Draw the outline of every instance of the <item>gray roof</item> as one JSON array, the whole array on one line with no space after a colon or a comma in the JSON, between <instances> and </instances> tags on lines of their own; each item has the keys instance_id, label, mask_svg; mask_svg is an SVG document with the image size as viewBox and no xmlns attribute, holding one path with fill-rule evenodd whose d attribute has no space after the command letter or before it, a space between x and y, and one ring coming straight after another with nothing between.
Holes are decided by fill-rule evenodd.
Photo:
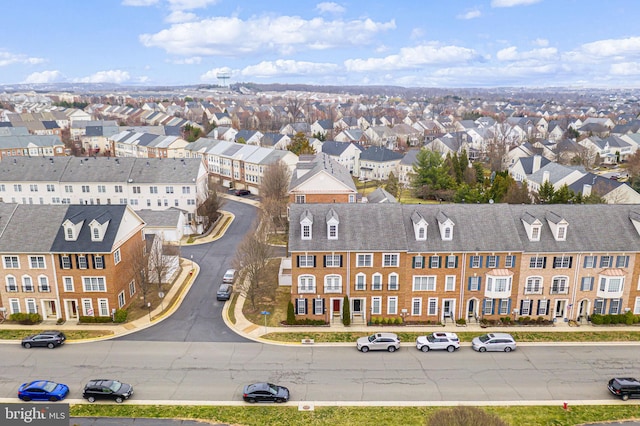
<instances>
[{"instance_id":1,"label":"gray roof","mask_svg":"<svg viewBox=\"0 0 640 426\"><path fill-rule=\"evenodd\" d=\"M319 173L323 171L327 172L353 191L353 193L357 191L355 184L351 175L347 169L329 156L328 154L322 153L318 153L309 161L299 161L297 164L297 168L311 169L301 176L297 177L295 170L289 186L289 190L296 188L304 182L310 179Z\"/></svg>"},{"instance_id":2,"label":"gray roof","mask_svg":"<svg viewBox=\"0 0 640 426\"><path fill-rule=\"evenodd\" d=\"M384 162L398 160L402 159L402 154L395 152L383 147L372 146L367 149L361 153L360 158L361 161L365 161Z\"/></svg>"},{"instance_id":3,"label":"gray roof","mask_svg":"<svg viewBox=\"0 0 640 426\"><path fill-rule=\"evenodd\" d=\"M640 216L640 206L604 204L598 205L520 205L498 204L442 204L426 205L333 203L329 204L291 204L290 210L292 218L299 218L303 209L313 216L312 240L302 240L299 220L291 220L289 236L289 247L291 252L310 251L405 251L418 253L487 252L571 253L576 252L634 252L640 250L640 237L630 218ZM555 241L547 219L549 212L569 222L565 241ZM454 223L453 240L445 241L440 238L437 216L442 212ZM337 240L328 240L325 215L332 207L340 219ZM411 217L416 217L414 212L423 217L428 224L427 241L416 241ZM531 221L537 219L543 224L539 241L530 241L522 222L526 217ZM611 238L611 229L616 229L616 238ZM599 226L605 219L608 226Z\"/></svg>"},{"instance_id":4,"label":"gray roof","mask_svg":"<svg viewBox=\"0 0 640 426\"><path fill-rule=\"evenodd\" d=\"M396 203L397 201L395 197L383 188L379 187L370 193L366 196L369 203Z\"/></svg>"},{"instance_id":5,"label":"gray roof","mask_svg":"<svg viewBox=\"0 0 640 426\"><path fill-rule=\"evenodd\" d=\"M350 142L326 141L322 143L322 152L323 152L329 155L335 156L339 156L352 144L361 151L363 151L363 149L360 145Z\"/></svg>"},{"instance_id":6,"label":"gray roof","mask_svg":"<svg viewBox=\"0 0 640 426\"><path fill-rule=\"evenodd\" d=\"M146 224L147 228L153 227L156 228L176 228L179 222L180 216L184 214L184 211L174 207L172 207L165 210L153 210L145 209L136 211L136 212Z\"/></svg>"}]
</instances>

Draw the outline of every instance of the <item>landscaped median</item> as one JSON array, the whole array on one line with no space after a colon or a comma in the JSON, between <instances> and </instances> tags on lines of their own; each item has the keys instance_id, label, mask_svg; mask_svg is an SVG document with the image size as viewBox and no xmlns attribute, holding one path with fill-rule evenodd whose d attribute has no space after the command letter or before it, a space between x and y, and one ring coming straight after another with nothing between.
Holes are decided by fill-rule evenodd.
<instances>
[{"instance_id":1,"label":"landscaped median","mask_svg":"<svg viewBox=\"0 0 640 426\"><path fill-rule=\"evenodd\" d=\"M298 407L284 406L185 406L133 405L128 402L126 404L74 405L70 406L70 414L74 417L166 418L173 419L196 419L209 422L250 426L327 425L356 425L367 423L373 418L378 425L428 425L431 417L439 410L452 407L379 407L315 406L313 411L299 411ZM616 405L589 406L585 405L568 406L566 410L561 406L492 406L482 407L486 412L494 414L510 425L544 426L548 425L563 426L570 426L587 423L625 420L638 418L638 405L631 403Z\"/></svg>"},{"instance_id":2,"label":"landscaped median","mask_svg":"<svg viewBox=\"0 0 640 426\"><path fill-rule=\"evenodd\" d=\"M92 330L94 329L88 329L66 330L62 330L64 333L68 341L82 340L113 336L114 334L113 330L98 329ZM44 329L24 329L17 328L13 329L0 329L0 340L21 340L26 337L46 330Z\"/></svg>"},{"instance_id":3,"label":"landscaped median","mask_svg":"<svg viewBox=\"0 0 640 426\"><path fill-rule=\"evenodd\" d=\"M640 342L640 331L626 331L615 328L591 331L567 332L533 330L529 331L516 330L512 328L507 328L500 330L511 334L517 342ZM316 343L341 343L350 342L355 344L357 338L367 334L367 332L327 332L323 331L313 332L307 331L303 332L285 331L269 333L261 336L262 339L280 342L300 343L304 339L311 339ZM425 335L437 330L430 328L425 328L424 332L403 332L394 328L389 330L397 334L402 342L414 342L418 336ZM472 338L491 330L484 330L476 332L456 332L461 342L471 342ZM382 330L372 328L369 334Z\"/></svg>"}]
</instances>

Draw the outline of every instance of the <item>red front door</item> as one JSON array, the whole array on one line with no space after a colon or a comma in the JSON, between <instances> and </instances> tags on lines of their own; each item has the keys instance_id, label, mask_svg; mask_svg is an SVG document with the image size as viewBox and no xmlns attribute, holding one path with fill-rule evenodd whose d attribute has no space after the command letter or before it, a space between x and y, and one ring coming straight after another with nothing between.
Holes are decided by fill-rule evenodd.
<instances>
[{"instance_id":1,"label":"red front door","mask_svg":"<svg viewBox=\"0 0 640 426\"><path fill-rule=\"evenodd\" d=\"M332 312L335 313L340 313L340 309L341 301L340 299L334 299L332 305Z\"/></svg>"}]
</instances>

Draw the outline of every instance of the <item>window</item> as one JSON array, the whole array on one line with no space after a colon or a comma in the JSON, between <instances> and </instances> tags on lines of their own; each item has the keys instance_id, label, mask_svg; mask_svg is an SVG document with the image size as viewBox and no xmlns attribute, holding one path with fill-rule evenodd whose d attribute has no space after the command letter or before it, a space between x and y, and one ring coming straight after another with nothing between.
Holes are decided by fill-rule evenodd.
<instances>
[{"instance_id":1,"label":"window","mask_svg":"<svg viewBox=\"0 0 640 426\"><path fill-rule=\"evenodd\" d=\"M487 291L504 292L512 290L510 284L511 278L508 278L504 277L500 278L489 276L487 279Z\"/></svg>"},{"instance_id":2,"label":"window","mask_svg":"<svg viewBox=\"0 0 640 426\"><path fill-rule=\"evenodd\" d=\"M455 291L455 278L457 277L450 275L449 275L445 277L445 291Z\"/></svg>"},{"instance_id":3,"label":"window","mask_svg":"<svg viewBox=\"0 0 640 426\"><path fill-rule=\"evenodd\" d=\"M542 277L529 277L527 279L524 293L527 294L543 294Z\"/></svg>"},{"instance_id":4,"label":"window","mask_svg":"<svg viewBox=\"0 0 640 426\"><path fill-rule=\"evenodd\" d=\"M482 257L480 256L470 256L470 267L473 268L481 268L482 266Z\"/></svg>"},{"instance_id":5,"label":"window","mask_svg":"<svg viewBox=\"0 0 640 426\"><path fill-rule=\"evenodd\" d=\"M530 258L530 263L529 267L532 269L541 269L546 267L546 257L536 257L534 256Z\"/></svg>"},{"instance_id":6,"label":"window","mask_svg":"<svg viewBox=\"0 0 640 426\"><path fill-rule=\"evenodd\" d=\"M422 299L420 298L413 298L412 301L412 314L413 316L417 316L421 315L421 311Z\"/></svg>"},{"instance_id":7,"label":"window","mask_svg":"<svg viewBox=\"0 0 640 426\"><path fill-rule=\"evenodd\" d=\"M429 260L430 264L429 268L439 268L440 266L440 257L438 256L430 256Z\"/></svg>"},{"instance_id":8,"label":"window","mask_svg":"<svg viewBox=\"0 0 640 426\"><path fill-rule=\"evenodd\" d=\"M557 239L559 240L563 240L565 239L566 231L566 226L559 226L557 229Z\"/></svg>"},{"instance_id":9,"label":"window","mask_svg":"<svg viewBox=\"0 0 640 426\"><path fill-rule=\"evenodd\" d=\"M322 315L324 312L324 300L319 298L315 298L317 299L314 299L314 315Z\"/></svg>"},{"instance_id":10,"label":"window","mask_svg":"<svg viewBox=\"0 0 640 426\"><path fill-rule=\"evenodd\" d=\"M433 316L433 315L437 315L437 298L429 298L428 301L428 309L427 314Z\"/></svg>"},{"instance_id":11,"label":"window","mask_svg":"<svg viewBox=\"0 0 640 426\"><path fill-rule=\"evenodd\" d=\"M174 192L173 186L167 186L166 189L166 193L169 194L173 194Z\"/></svg>"},{"instance_id":12,"label":"window","mask_svg":"<svg viewBox=\"0 0 640 426\"><path fill-rule=\"evenodd\" d=\"M341 265L341 256L339 255L325 255L324 260L325 258L325 267L340 267Z\"/></svg>"},{"instance_id":13,"label":"window","mask_svg":"<svg viewBox=\"0 0 640 426\"><path fill-rule=\"evenodd\" d=\"M357 254L356 259L356 266L359 267L371 267L372 265L372 261L373 255L371 254Z\"/></svg>"},{"instance_id":14,"label":"window","mask_svg":"<svg viewBox=\"0 0 640 426\"><path fill-rule=\"evenodd\" d=\"M306 196L304 195L296 195L295 199L295 203L298 204L304 204L306 201Z\"/></svg>"},{"instance_id":15,"label":"window","mask_svg":"<svg viewBox=\"0 0 640 426\"><path fill-rule=\"evenodd\" d=\"M481 277L469 277L469 290L472 291L479 291L480 289L480 287Z\"/></svg>"},{"instance_id":16,"label":"window","mask_svg":"<svg viewBox=\"0 0 640 426\"><path fill-rule=\"evenodd\" d=\"M448 226L444 228L444 234L443 239L446 240L451 240L452 238L452 228Z\"/></svg>"},{"instance_id":17,"label":"window","mask_svg":"<svg viewBox=\"0 0 640 426\"><path fill-rule=\"evenodd\" d=\"M306 224L302 226L302 238L305 239L311 239L311 226Z\"/></svg>"},{"instance_id":18,"label":"window","mask_svg":"<svg viewBox=\"0 0 640 426\"><path fill-rule=\"evenodd\" d=\"M617 293L623 291L623 283L624 281L622 277L600 277L600 285L599 289L601 292L612 293Z\"/></svg>"},{"instance_id":19,"label":"window","mask_svg":"<svg viewBox=\"0 0 640 426\"><path fill-rule=\"evenodd\" d=\"M553 268L571 268L572 262L572 256L561 256L559 257L554 257L553 260Z\"/></svg>"},{"instance_id":20,"label":"window","mask_svg":"<svg viewBox=\"0 0 640 426\"><path fill-rule=\"evenodd\" d=\"M104 277L83 277L83 290L86 292L106 292L106 285Z\"/></svg>"},{"instance_id":21,"label":"window","mask_svg":"<svg viewBox=\"0 0 640 426\"><path fill-rule=\"evenodd\" d=\"M7 269L15 269L19 268L19 261L17 256L3 256L4 262L4 267Z\"/></svg>"},{"instance_id":22,"label":"window","mask_svg":"<svg viewBox=\"0 0 640 426\"><path fill-rule=\"evenodd\" d=\"M31 184L29 185L30 189L30 192L38 192L38 186L35 184Z\"/></svg>"},{"instance_id":23,"label":"window","mask_svg":"<svg viewBox=\"0 0 640 426\"><path fill-rule=\"evenodd\" d=\"M116 264L116 265L121 261L120 250L121 249L117 249L114 253L114 264Z\"/></svg>"},{"instance_id":24,"label":"window","mask_svg":"<svg viewBox=\"0 0 640 426\"><path fill-rule=\"evenodd\" d=\"M395 253L392 254L386 253L384 254L383 255L383 267L398 267L399 265L399 254Z\"/></svg>"},{"instance_id":25,"label":"window","mask_svg":"<svg viewBox=\"0 0 640 426\"><path fill-rule=\"evenodd\" d=\"M541 315L541 316L549 314L548 313L548 300L544 299L538 301L538 308L537 315Z\"/></svg>"},{"instance_id":26,"label":"window","mask_svg":"<svg viewBox=\"0 0 640 426\"><path fill-rule=\"evenodd\" d=\"M374 273L372 277L372 290L382 290L382 275L379 273Z\"/></svg>"},{"instance_id":27,"label":"window","mask_svg":"<svg viewBox=\"0 0 640 426\"><path fill-rule=\"evenodd\" d=\"M29 313L37 313L37 307L35 299L26 299L25 302L26 308L26 312Z\"/></svg>"},{"instance_id":28,"label":"window","mask_svg":"<svg viewBox=\"0 0 640 426\"><path fill-rule=\"evenodd\" d=\"M157 194L158 192L158 187L156 186L150 186L149 189L151 194Z\"/></svg>"},{"instance_id":29,"label":"window","mask_svg":"<svg viewBox=\"0 0 640 426\"><path fill-rule=\"evenodd\" d=\"M73 193L73 189L72 185L65 185L65 189L64 187L65 193Z\"/></svg>"},{"instance_id":30,"label":"window","mask_svg":"<svg viewBox=\"0 0 640 426\"><path fill-rule=\"evenodd\" d=\"M594 302L594 313L597 314L604 314L604 300L600 299L596 299Z\"/></svg>"},{"instance_id":31,"label":"window","mask_svg":"<svg viewBox=\"0 0 640 426\"><path fill-rule=\"evenodd\" d=\"M328 236L329 239L337 239L338 237L338 229L337 225L333 224L331 225L329 225Z\"/></svg>"},{"instance_id":32,"label":"window","mask_svg":"<svg viewBox=\"0 0 640 426\"><path fill-rule=\"evenodd\" d=\"M66 255L62 255L61 258L62 268L65 269L71 269L71 260L70 256Z\"/></svg>"},{"instance_id":33,"label":"window","mask_svg":"<svg viewBox=\"0 0 640 426\"><path fill-rule=\"evenodd\" d=\"M6 286L6 291L9 292L16 292L19 290L18 289L15 277L11 276L7 276L6 278L5 276Z\"/></svg>"},{"instance_id":34,"label":"window","mask_svg":"<svg viewBox=\"0 0 640 426\"><path fill-rule=\"evenodd\" d=\"M298 293L315 293L316 289L315 282L315 277L311 275L302 275L298 277Z\"/></svg>"},{"instance_id":35,"label":"window","mask_svg":"<svg viewBox=\"0 0 640 426\"><path fill-rule=\"evenodd\" d=\"M508 315L510 310L509 305L510 307L510 300L508 299L503 299L500 301L499 310L499 314L502 315Z\"/></svg>"},{"instance_id":36,"label":"window","mask_svg":"<svg viewBox=\"0 0 640 426\"><path fill-rule=\"evenodd\" d=\"M98 193L106 193L106 186L104 185L98 185L97 188L98 189Z\"/></svg>"},{"instance_id":37,"label":"window","mask_svg":"<svg viewBox=\"0 0 640 426\"><path fill-rule=\"evenodd\" d=\"M22 279L22 291L25 292L34 292L34 286L32 280L30 276L23 276Z\"/></svg>"},{"instance_id":38,"label":"window","mask_svg":"<svg viewBox=\"0 0 640 426\"><path fill-rule=\"evenodd\" d=\"M45 276L39 276L38 279L39 292L49 292L52 290L51 289L49 285L48 278Z\"/></svg>"},{"instance_id":39,"label":"window","mask_svg":"<svg viewBox=\"0 0 640 426\"><path fill-rule=\"evenodd\" d=\"M418 234L417 239L420 240L426 240L426 231L425 227L422 226L418 228Z\"/></svg>"},{"instance_id":40,"label":"window","mask_svg":"<svg viewBox=\"0 0 640 426\"><path fill-rule=\"evenodd\" d=\"M624 268L628 267L629 261L629 256L617 256L616 259L616 267L619 268Z\"/></svg>"},{"instance_id":41,"label":"window","mask_svg":"<svg viewBox=\"0 0 640 426\"><path fill-rule=\"evenodd\" d=\"M487 315L491 315L493 312L493 300L491 299L487 299L484 301L483 310L483 314Z\"/></svg>"},{"instance_id":42,"label":"window","mask_svg":"<svg viewBox=\"0 0 640 426\"><path fill-rule=\"evenodd\" d=\"M490 255L492 256L487 256L487 268L497 268L498 266L498 256Z\"/></svg>"},{"instance_id":43,"label":"window","mask_svg":"<svg viewBox=\"0 0 640 426\"><path fill-rule=\"evenodd\" d=\"M391 296L393 297L388 297L387 312L387 314L392 315L396 315L397 313L397 297L395 296Z\"/></svg>"},{"instance_id":44,"label":"window","mask_svg":"<svg viewBox=\"0 0 640 426\"><path fill-rule=\"evenodd\" d=\"M436 276L413 276L413 291L435 291L435 286Z\"/></svg>"},{"instance_id":45,"label":"window","mask_svg":"<svg viewBox=\"0 0 640 426\"><path fill-rule=\"evenodd\" d=\"M87 257L84 255L79 255L77 258L78 268L82 269L86 269L88 268L87 261Z\"/></svg>"},{"instance_id":46,"label":"window","mask_svg":"<svg viewBox=\"0 0 640 426\"><path fill-rule=\"evenodd\" d=\"M424 264L424 257L422 256L414 256L413 259L413 267L417 269L422 269Z\"/></svg>"},{"instance_id":47,"label":"window","mask_svg":"<svg viewBox=\"0 0 640 426\"><path fill-rule=\"evenodd\" d=\"M123 192L122 185L115 185L114 189L116 193L121 193Z\"/></svg>"},{"instance_id":48,"label":"window","mask_svg":"<svg viewBox=\"0 0 640 426\"><path fill-rule=\"evenodd\" d=\"M550 294L567 294L568 292L568 278L566 277L554 277L552 281L551 289L550 290Z\"/></svg>"},{"instance_id":49,"label":"window","mask_svg":"<svg viewBox=\"0 0 640 426\"><path fill-rule=\"evenodd\" d=\"M85 193L89 193L90 191L89 186L87 185L82 185L81 188L82 192Z\"/></svg>"},{"instance_id":50,"label":"window","mask_svg":"<svg viewBox=\"0 0 640 426\"><path fill-rule=\"evenodd\" d=\"M456 268L458 264L458 257L454 255L450 255L446 257L446 268Z\"/></svg>"},{"instance_id":51,"label":"window","mask_svg":"<svg viewBox=\"0 0 640 426\"><path fill-rule=\"evenodd\" d=\"M634 315L636 315L640 314L640 297L636 297L634 306L634 310L633 311Z\"/></svg>"},{"instance_id":52,"label":"window","mask_svg":"<svg viewBox=\"0 0 640 426\"><path fill-rule=\"evenodd\" d=\"M183 186L182 189L182 193L185 194L190 194L190 187L188 186Z\"/></svg>"},{"instance_id":53,"label":"window","mask_svg":"<svg viewBox=\"0 0 640 426\"><path fill-rule=\"evenodd\" d=\"M325 275L324 292L327 293L339 293L342 291L341 284L341 275Z\"/></svg>"},{"instance_id":54,"label":"window","mask_svg":"<svg viewBox=\"0 0 640 426\"><path fill-rule=\"evenodd\" d=\"M388 277L388 290L397 290L399 289L398 280L398 274L394 273L390 273Z\"/></svg>"},{"instance_id":55,"label":"window","mask_svg":"<svg viewBox=\"0 0 640 426\"><path fill-rule=\"evenodd\" d=\"M90 299L82 299L82 305L84 316L94 316L94 313L92 305L92 300Z\"/></svg>"},{"instance_id":56,"label":"window","mask_svg":"<svg viewBox=\"0 0 640 426\"><path fill-rule=\"evenodd\" d=\"M130 296L133 296L136 292L136 290L135 281L132 280L129 284L129 292Z\"/></svg>"},{"instance_id":57,"label":"window","mask_svg":"<svg viewBox=\"0 0 640 426\"><path fill-rule=\"evenodd\" d=\"M539 235L540 227L536 227L538 226L532 228L532 235L531 239L533 240L537 240L539 239Z\"/></svg>"},{"instance_id":58,"label":"window","mask_svg":"<svg viewBox=\"0 0 640 426\"><path fill-rule=\"evenodd\" d=\"M355 289L358 290L366 290L366 276L367 275L360 273L356 275L355 280Z\"/></svg>"},{"instance_id":59,"label":"window","mask_svg":"<svg viewBox=\"0 0 640 426\"><path fill-rule=\"evenodd\" d=\"M620 312L620 299L611 299L610 304L609 310L609 314L619 314Z\"/></svg>"},{"instance_id":60,"label":"window","mask_svg":"<svg viewBox=\"0 0 640 426\"><path fill-rule=\"evenodd\" d=\"M511 268L515 267L516 257L515 255L507 255L505 259L505 268Z\"/></svg>"},{"instance_id":61,"label":"window","mask_svg":"<svg viewBox=\"0 0 640 426\"><path fill-rule=\"evenodd\" d=\"M613 256L601 256L600 261L600 268L607 268L612 266L613 258Z\"/></svg>"},{"instance_id":62,"label":"window","mask_svg":"<svg viewBox=\"0 0 640 426\"><path fill-rule=\"evenodd\" d=\"M99 316L108 316L110 315L108 307L108 299L98 299L99 311Z\"/></svg>"},{"instance_id":63,"label":"window","mask_svg":"<svg viewBox=\"0 0 640 426\"><path fill-rule=\"evenodd\" d=\"M521 302L520 315L525 316L529 316L531 311L530 312L531 306L531 300L527 300L529 299L525 300L522 300Z\"/></svg>"},{"instance_id":64,"label":"window","mask_svg":"<svg viewBox=\"0 0 640 426\"><path fill-rule=\"evenodd\" d=\"M584 268L595 268L596 266L597 256L585 256L584 259L584 265L583 263Z\"/></svg>"},{"instance_id":65,"label":"window","mask_svg":"<svg viewBox=\"0 0 640 426\"><path fill-rule=\"evenodd\" d=\"M63 281L64 291L67 292L72 292L74 291L74 287L73 278L71 277L63 277Z\"/></svg>"},{"instance_id":66,"label":"window","mask_svg":"<svg viewBox=\"0 0 640 426\"><path fill-rule=\"evenodd\" d=\"M311 255L299 255L298 258L298 266L301 267L315 267L315 256Z\"/></svg>"},{"instance_id":67,"label":"window","mask_svg":"<svg viewBox=\"0 0 640 426\"><path fill-rule=\"evenodd\" d=\"M95 255L94 258L94 265L95 269L104 269L104 260L103 256Z\"/></svg>"},{"instance_id":68,"label":"window","mask_svg":"<svg viewBox=\"0 0 640 426\"><path fill-rule=\"evenodd\" d=\"M381 297L372 297L371 302L371 311L372 315L380 315L381 313Z\"/></svg>"},{"instance_id":69,"label":"window","mask_svg":"<svg viewBox=\"0 0 640 426\"><path fill-rule=\"evenodd\" d=\"M118 294L118 307L121 308L125 305L125 293L126 292L122 291Z\"/></svg>"},{"instance_id":70,"label":"window","mask_svg":"<svg viewBox=\"0 0 640 426\"><path fill-rule=\"evenodd\" d=\"M9 299L11 313L20 313L20 306L19 299Z\"/></svg>"},{"instance_id":71,"label":"window","mask_svg":"<svg viewBox=\"0 0 640 426\"><path fill-rule=\"evenodd\" d=\"M593 290L594 281L594 277L583 277L581 281L581 285L580 290L583 291L589 291Z\"/></svg>"},{"instance_id":72,"label":"window","mask_svg":"<svg viewBox=\"0 0 640 426\"><path fill-rule=\"evenodd\" d=\"M21 192L22 190L22 185L20 184L14 184L14 192Z\"/></svg>"},{"instance_id":73,"label":"window","mask_svg":"<svg viewBox=\"0 0 640 426\"><path fill-rule=\"evenodd\" d=\"M305 315L306 313L306 299L296 299L297 313L297 314L301 315Z\"/></svg>"}]
</instances>

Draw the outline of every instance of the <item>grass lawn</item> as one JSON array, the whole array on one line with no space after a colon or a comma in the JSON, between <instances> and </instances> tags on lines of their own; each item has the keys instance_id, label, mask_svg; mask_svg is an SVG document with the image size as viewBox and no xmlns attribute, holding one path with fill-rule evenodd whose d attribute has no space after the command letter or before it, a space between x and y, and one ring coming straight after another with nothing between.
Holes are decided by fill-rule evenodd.
<instances>
[{"instance_id":1,"label":"grass lawn","mask_svg":"<svg viewBox=\"0 0 640 426\"><path fill-rule=\"evenodd\" d=\"M316 407L314 411L298 411L298 407L270 406L242 406L238 407L220 406L136 406L129 403L124 404L76 405L70 406L70 415L76 417L117 417L195 419L209 422L251 426L326 425L360 425L369 423L363 419L375 419L376 424L388 426L399 425L405 426L426 425L427 420L444 407ZM495 414L511 425L544 426L570 426L593 422L603 422L619 420L638 419L640 415L638 405L630 404L603 406L571 406L566 411L560 406L532 406L482 407L485 411Z\"/></svg>"},{"instance_id":2,"label":"grass lawn","mask_svg":"<svg viewBox=\"0 0 640 426\"><path fill-rule=\"evenodd\" d=\"M68 340L68 341L88 339L113 335L113 331L109 330L96 328L95 330L65 330L64 332ZM15 329L4 329L0 330L0 340L22 340L24 337L44 331L46 329L23 329L17 328ZM16 325L16 327L20 327L20 325ZM96 325L96 327L100 327L100 325ZM49 329L54 327L50 327Z\"/></svg>"},{"instance_id":3,"label":"grass lawn","mask_svg":"<svg viewBox=\"0 0 640 426\"><path fill-rule=\"evenodd\" d=\"M243 312L246 318L255 324L261 325L265 325L265 316L260 313L264 311L271 312L267 317L267 326L279 326L282 321L286 320L287 308L287 304L290 299L290 287L280 287L278 284L278 272L280 263L280 259L271 259L266 267L261 279L255 295L255 307L248 298L243 307Z\"/></svg>"}]
</instances>

